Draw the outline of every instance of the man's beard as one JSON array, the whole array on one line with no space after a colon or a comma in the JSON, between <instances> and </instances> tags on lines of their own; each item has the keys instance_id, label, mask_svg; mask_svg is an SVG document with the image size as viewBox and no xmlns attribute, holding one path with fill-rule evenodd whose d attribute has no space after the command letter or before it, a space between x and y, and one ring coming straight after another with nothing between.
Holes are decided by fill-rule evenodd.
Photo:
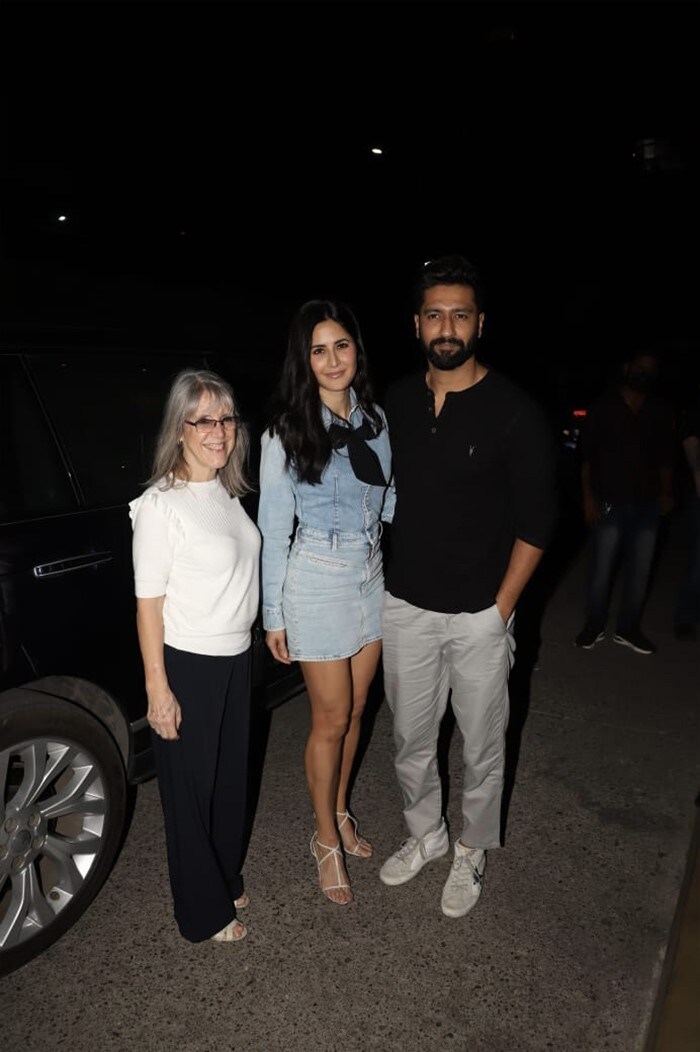
<instances>
[{"instance_id":1,"label":"man's beard","mask_svg":"<svg viewBox=\"0 0 700 1052\"><path fill-rule=\"evenodd\" d=\"M427 346L421 339L421 346L429 362L439 370L448 371L456 369L473 357L479 337L475 333L467 342L453 338L439 338L432 340ZM439 351L437 345L447 345Z\"/></svg>"}]
</instances>

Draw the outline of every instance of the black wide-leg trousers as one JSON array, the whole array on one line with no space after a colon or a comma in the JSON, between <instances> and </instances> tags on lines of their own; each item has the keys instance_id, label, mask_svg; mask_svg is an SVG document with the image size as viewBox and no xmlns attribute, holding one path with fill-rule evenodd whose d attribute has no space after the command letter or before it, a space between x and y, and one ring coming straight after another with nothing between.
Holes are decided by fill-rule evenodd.
<instances>
[{"instance_id":1,"label":"black wide-leg trousers","mask_svg":"<svg viewBox=\"0 0 700 1052\"><path fill-rule=\"evenodd\" d=\"M169 684L181 707L182 722L178 741L166 741L152 734L161 801L163 809L168 862L175 917L183 937L195 943L206 939L220 931L235 918L234 900L243 893L242 865L246 824L246 797L250 712L251 649L234 657L199 655L165 646L165 666Z\"/></svg>"}]
</instances>

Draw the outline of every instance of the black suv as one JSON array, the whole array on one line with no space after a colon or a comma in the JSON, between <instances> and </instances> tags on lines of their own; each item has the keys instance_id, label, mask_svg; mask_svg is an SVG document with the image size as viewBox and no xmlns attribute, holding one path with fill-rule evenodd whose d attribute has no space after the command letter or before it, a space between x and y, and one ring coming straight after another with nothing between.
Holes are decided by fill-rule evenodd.
<instances>
[{"instance_id":1,"label":"black suv","mask_svg":"<svg viewBox=\"0 0 700 1052\"><path fill-rule=\"evenodd\" d=\"M220 356L99 346L28 347L15 340L0 343L0 784L2 788L0 826L0 975L12 971L44 950L70 928L85 910L112 869L128 826L134 787L154 774L135 621L128 501L138 494L149 473L153 444L170 381L183 366L211 367L232 381L246 417L259 415L265 378L255 374L261 363L222 363ZM268 657L259 623L254 630L255 706L273 707L303 689L298 666L282 667Z\"/></svg>"}]
</instances>

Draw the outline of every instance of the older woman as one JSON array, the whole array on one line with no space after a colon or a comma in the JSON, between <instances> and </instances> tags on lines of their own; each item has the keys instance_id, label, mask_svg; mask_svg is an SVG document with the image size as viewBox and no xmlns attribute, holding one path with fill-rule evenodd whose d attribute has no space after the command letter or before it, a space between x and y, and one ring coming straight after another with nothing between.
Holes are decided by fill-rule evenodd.
<instances>
[{"instance_id":1,"label":"older woman","mask_svg":"<svg viewBox=\"0 0 700 1052\"><path fill-rule=\"evenodd\" d=\"M164 815L168 862L176 921L183 936L194 943L210 938L220 942L240 941L248 932L235 913L248 902L241 875L244 846L250 694L251 627L258 611L260 534L238 499L249 489L245 476L248 435L238 415L232 389L222 378L208 371L185 370L174 379L167 401L147 490L130 504L138 629L160 793Z\"/></svg>"}]
</instances>

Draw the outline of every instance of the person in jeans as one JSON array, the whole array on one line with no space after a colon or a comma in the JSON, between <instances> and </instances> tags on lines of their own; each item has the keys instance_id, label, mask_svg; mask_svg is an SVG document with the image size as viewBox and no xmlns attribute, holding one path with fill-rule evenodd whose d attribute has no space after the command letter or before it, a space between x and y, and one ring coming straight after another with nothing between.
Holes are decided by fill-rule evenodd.
<instances>
[{"instance_id":1,"label":"person in jeans","mask_svg":"<svg viewBox=\"0 0 700 1052\"><path fill-rule=\"evenodd\" d=\"M311 727L305 751L305 771L315 819L310 848L317 864L320 888L329 900L343 906L353 899L345 857L370 858L373 845L358 834L355 818L348 810L348 787L360 735L362 714L381 654L381 611L384 577L380 542L382 514L389 514L393 494L388 486L392 462L384 412L373 402L364 347L356 318L348 306L338 301L312 300L302 306L291 323L276 412L262 439L258 524L263 536L262 563L263 620L267 645L277 662L299 661L311 704Z\"/></svg>"},{"instance_id":2,"label":"person in jeans","mask_svg":"<svg viewBox=\"0 0 700 1052\"><path fill-rule=\"evenodd\" d=\"M678 640L693 640L697 638L697 627L700 620L700 391L695 384L695 403L690 407L685 407L681 413L679 424L679 437L689 471L691 490L688 500L688 509L690 540L690 548L688 561L678 594L674 617L674 633Z\"/></svg>"},{"instance_id":3,"label":"person in jeans","mask_svg":"<svg viewBox=\"0 0 700 1052\"><path fill-rule=\"evenodd\" d=\"M618 561L622 561L622 589L613 641L643 655L653 654L656 648L641 631L641 618L647 591L661 516L673 508L673 468L676 455L673 408L652 391L658 376L658 358L652 351L642 350L632 353L623 365L621 382L616 388L605 392L592 403L581 430L581 472L584 518L591 530L584 625L574 642L578 648L590 649L603 640Z\"/></svg>"},{"instance_id":4,"label":"person in jeans","mask_svg":"<svg viewBox=\"0 0 700 1052\"><path fill-rule=\"evenodd\" d=\"M480 896L488 849L500 847L505 735L509 709L508 680L514 656L515 605L537 566L552 532L556 513L554 439L538 405L505 377L489 369L475 357L485 318L480 278L470 262L457 255L434 260L421 268L415 287L415 331L426 360L424 368L391 386L385 404L392 444L395 498L383 615L383 661L386 698L393 715L396 775L402 792L409 837L381 868L380 879L390 887L411 880L427 862L447 853L449 846L437 759L438 734L450 693L457 725L463 738L461 824L441 902L443 914L458 918L470 912Z\"/></svg>"}]
</instances>

